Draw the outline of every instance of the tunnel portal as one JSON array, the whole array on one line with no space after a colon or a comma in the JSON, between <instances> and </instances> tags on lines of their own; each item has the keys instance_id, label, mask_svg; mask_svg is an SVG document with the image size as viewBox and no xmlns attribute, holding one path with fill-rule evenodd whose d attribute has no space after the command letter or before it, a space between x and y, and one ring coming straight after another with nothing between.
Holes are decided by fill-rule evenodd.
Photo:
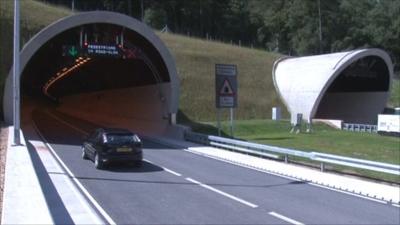
<instances>
[{"instance_id":1,"label":"tunnel portal","mask_svg":"<svg viewBox=\"0 0 400 225\"><path fill-rule=\"evenodd\" d=\"M113 127L123 127L146 133L163 133L174 123L178 106L179 84L174 60L166 47L150 28L133 18L118 13L97 11L77 14L60 20L50 25L42 30L26 44L20 54L21 68L20 82L21 86L21 116L27 113L32 106L33 102L44 102L60 112L104 126ZM5 120L11 124L13 116L12 97L12 70L7 78L4 98Z\"/></svg>"},{"instance_id":2,"label":"tunnel portal","mask_svg":"<svg viewBox=\"0 0 400 225\"><path fill-rule=\"evenodd\" d=\"M281 98L292 115L293 118L300 113L310 124L312 119L333 120L337 120L349 123L353 123L376 124L378 114L383 112L389 97L391 81L393 74L393 65L389 55L384 51L380 49L361 49L352 51L301 57L283 57L275 62L272 73L275 87Z\"/></svg>"}]
</instances>

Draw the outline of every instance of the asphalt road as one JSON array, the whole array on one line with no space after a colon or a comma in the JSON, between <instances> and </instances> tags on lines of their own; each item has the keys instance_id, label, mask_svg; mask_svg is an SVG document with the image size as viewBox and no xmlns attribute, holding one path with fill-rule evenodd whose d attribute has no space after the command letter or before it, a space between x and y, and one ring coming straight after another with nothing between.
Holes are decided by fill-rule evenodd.
<instances>
[{"instance_id":1,"label":"asphalt road","mask_svg":"<svg viewBox=\"0 0 400 225\"><path fill-rule=\"evenodd\" d=\"M53 113L34 111L33 117L39 129L62 160L83 185L117 224L304 224L400 224L400 209L396 207L313 186L306 183L291 180L196 155L179 149L172 149L144 139L144 157L146 161L142 168L134 168L124 165L114 165L105 170L96 170L92 161L82 159L80 146L86 132L93 129L96 125Z\"/></svg>"}]
</instances>

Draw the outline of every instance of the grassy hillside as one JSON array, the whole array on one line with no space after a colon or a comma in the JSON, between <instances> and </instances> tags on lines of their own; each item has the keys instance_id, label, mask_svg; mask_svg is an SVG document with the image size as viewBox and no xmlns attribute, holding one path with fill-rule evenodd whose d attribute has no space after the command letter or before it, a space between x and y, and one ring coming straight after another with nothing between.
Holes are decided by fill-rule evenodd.
<instances>
[{"instance_id":1,"label":"grassy hillside","mask_svg":"<svg viewBox=\"0 0 400 225\"><path fill-rule=\"evenodd\" d=\"M24 44L39 31L46 26L57 20L72 13L68 10L63 8L50 6L42 3L30 0L22 0L20 3L20 13L21 49ZM12 65L13 43L13 7L14 1L10 0L0 0L0 120L3 115L3 111L2 108L4 81L9 72Z\"/></svg>"},{"instance_id":2,"label":"grassy hillside","mask_svg":"<svg viewBox=\"0 0 400 225\"><path fill-rule=\"evenodd\" d=\"M400 107L400 79L393 79L391 90L391 93L389 101L389 106L394 107Z\"/></svg>"},{"instance_id":3,"label":"grassy hillside","mask_svg":"<svg viewBox=\"0 0 400 225\"><path fill-rule=\"evenodd\" d=\"M275 92L271 76L271 68L273 61L280 56L262 51L238 47L225 44L180 36L178 35L157 33L165 43L175 57L181 82L180 111L193 120L215 120L216 110L215 111L214 83L215 77L214 67L215 63L222 63L237 64L239 72L239 106L237 110L237 118L263 118L270 117L271 113L271 107L281 104ZM72 13L67 9L59 8L30 0L21 1L21 22L22 42L24 43L38 31L54 21ZM2 54L0 63L1 67L1 84L3 84L4 78L9 71L12 61L12 19L13 1L2 1L0 6L1 10L1 52Z\"/></svg>"},{"instance_id":4,"label":"grassy hillside","mask_svg":"<svg viewBox=\"0 0 400 225\"><path fill-rule=\"evenodd\" d=\"M238 78L239 94L238 108L235 112L238 119L270 118L272 106L281 106L285 110L275 91L271 75L271 69L273 61L281 56L263 51L239 47L221 43L208 41L171 34L157 33L165 43L175 57L181 82L180 111L192 120L199 121L211 121L216 120L216 114L214 94L215 90L214 83L215 79L214 64L219 63L237 64L239 73ZM21 5L21 47L25 43L42 28L63 17L72 14L68 9L48 5L32 0L22 0ZM12 63L13 1L9 0L0 0L0 93L3 93L4 80L10 69ZM389 105L398 107L400 100L399 90L400 81L393 85L391 101ZM222 117L228 120L228 113L226 109ZM2 104L0 104L1 116L2 114ZM289 115L284 110L284 116ZM0 95L0 103L3 99Z\"/></svg>"},{"instance_id":5,"label":"grassy hillside","mask_svg":"<svg viewBox=\"0 0 400 225\"><path fill-rule=\"evenodd\" d=\"M216 113L215 104L215 63L221 63L236 64L238 68L238 107L236 111L237 118L246 119L271 117L271 107L281 105L280 101L275 91L273 84L271 73L272 65L275 59L279 58L279 55L268 53L264 51L256 50L214 42L168 34L159 34L175 57L181 82L181 86L180 109L190 118L196 120L215 120ZM224 116L227 117L227 109Z\"/></svg>"}]
</instances>

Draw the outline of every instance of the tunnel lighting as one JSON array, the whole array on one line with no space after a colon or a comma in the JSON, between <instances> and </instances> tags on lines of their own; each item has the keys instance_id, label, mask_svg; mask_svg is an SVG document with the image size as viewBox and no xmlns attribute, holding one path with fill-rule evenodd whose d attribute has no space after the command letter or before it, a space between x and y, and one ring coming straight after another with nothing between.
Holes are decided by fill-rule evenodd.
<instances>
[{"instance_id":1,"label":"tunnel lighting","mask_svg":"<svg viewBox=\"0 0 400 225\"><path fill-rule=\"evenodd\" d=\"M50 95L48 91L51 86L56 82L64 77L68 75L73 71L79 67L86 63L91 59L89 58L85 58L86 61L82 61L77 64L76 64L69 68L68 67L64 67L61 71L56 73L56 75L50 78L45 84L42 89L43 93L49 97L53 99L55 99L54 97ZM80 57L81 60L84 58ZM77 60L76 62L78 62Z\"/></svg>"}]
</instances>

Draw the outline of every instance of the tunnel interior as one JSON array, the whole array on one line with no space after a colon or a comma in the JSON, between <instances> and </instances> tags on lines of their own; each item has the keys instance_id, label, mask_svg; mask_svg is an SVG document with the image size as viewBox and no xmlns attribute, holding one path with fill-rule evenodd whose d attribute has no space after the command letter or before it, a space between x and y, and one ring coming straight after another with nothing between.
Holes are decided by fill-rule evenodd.
<instances>
[{"instance_id":1,"label":"tunnel interior","mask_svg":"<svg viewBox=\"0 0 400 225\"><path fill-rule=\"evenodd\" d=\"M59 111L106 126L119 127L134 126L139 129L150 129L149 124L166 123L166 114L168 114L168 98L170 90L168 84L171 80L164 60L153 44L140 34L132 30L114 24L102 23L95 23L82 25L64 31L45 42L29 60L21 73L21 111L35 100L45 102L50 106Z\"/></svg>"},{"instance_id":2,"label":"tunnel interior","mask_svg":"<svg viewBox=\"0 0 400 225\"><path fill-rule=\"evenodd\" d=\"M390 74L387 65L383 59L377 56L366 56L355 61L341 71L334 81L330 85L324 94L321 100L316 113L315 118L322 119L329 119L342 120L349 123L361 123L372 124L376 123L377 116L385 106L390 86Z\"/></svg>"},{"instance_id":3,"label":"tunnel interior","mask_svg":"<svg viewBox=\"0 0 400 225\"><path fill-rule=\"evenodd\" d=\"M68 69L79 64L79 58L85 59L90 58L90 61L85 62L79 68L72 71L66 76L54 83L50 88L51 96L59 97L86 92L90 92L104 90L148 85L160 82L169 82L169 76L165 65L157 50L144 38L139 34L131 30L126 30L120 26L109 24L90 24L77 27L65 31L53 38L40 48L21 73L21 90L22 94L38 96L44 94L42 90L44 86L52 77L56 77L64 68ZM116 46L123 45L117 40L123 32L124 40L123 46L118 49L119 55L115 56L107 55L89 55L82 50L78 50L77 56L64 55L63 47L68 46L75 46L80 49L80 34L82 29L87 40L82 40L84 45L89 45L93 44L105 46ZM131 46L140 50L151 62L157 70L160 79L159 82L153 73L140 57L133 57L129 58L121 49L127 49Z\"/></svg>"}]
</instances>

